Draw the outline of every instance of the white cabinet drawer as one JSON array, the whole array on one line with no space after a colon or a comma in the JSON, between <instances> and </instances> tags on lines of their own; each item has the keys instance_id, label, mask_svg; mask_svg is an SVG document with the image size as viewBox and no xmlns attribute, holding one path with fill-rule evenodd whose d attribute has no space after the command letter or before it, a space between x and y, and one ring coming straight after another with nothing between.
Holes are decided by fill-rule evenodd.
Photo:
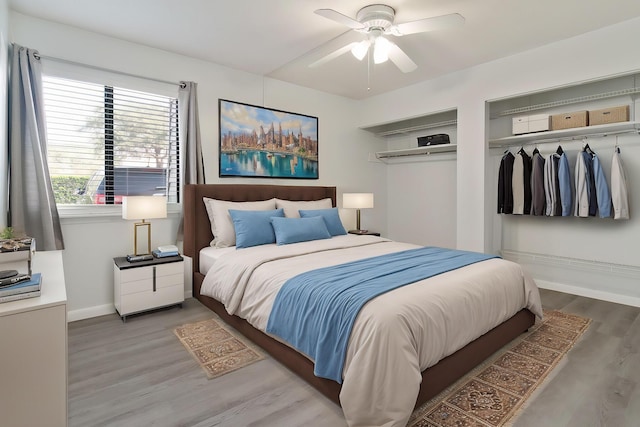
<instances>
[{"instance_id":1,"label":"white cabinet drawer","mask_svg":"<svg viewBox=\"0 0 640 427\"><path fill-rule=\"evenodd\" d=\"M176 285L159 289L155 292L143 292L132 294L122 296L120 311L120 315L126 315L151 309L180 303L184 301L184 290L182 285Z\"/></svg>"},{"instance_id":2,"label":"white cabinet drawer","mask_svg":"<svg viewBox=\"0 0 640 427\"><path fill-rule=\"evenodd\" d=\"M125 295L142 292L153 292L154 288L153 277L147 279L121 283L121 294ZM155 286L155 290L176 285L183 285L184 276L181 274L176 274L168 276L158 276L156 273Z\"/></svg>"},{"instance_id":3,"label":"white cabinet drawer","mask_svg":"<svg viewBox=\"0 0 640 427\"><path fill-rule=\"evenodd\" d=\"M179 274L183 274L183 262L174 262L176 263L161 264L153 266L147 266L135 268L131 268L120 270L121 278L121 282L129 282L152 279L153 275L153 269L156 268L156 277Z\"/></svg>"}]
</instances>

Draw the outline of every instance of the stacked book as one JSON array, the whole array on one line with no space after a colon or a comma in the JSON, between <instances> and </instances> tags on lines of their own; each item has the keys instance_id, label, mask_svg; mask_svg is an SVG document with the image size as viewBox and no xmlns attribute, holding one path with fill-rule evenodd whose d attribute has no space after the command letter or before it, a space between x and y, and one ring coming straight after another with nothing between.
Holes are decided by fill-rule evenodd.
<instances>
[{"instance_id":1,"label":"stacked book","mask_svg":"<svg viewBox=\"0 0 640 427\"><path fill-rule=\"evenodd\" d=\"M168 246L160 246L156 249L152 251L153 256L157 258L171 257L179 255L178 249L176 246L170 245L166 245Z\"/></svg>"},{"instance_id":2,"label":"stacked book","mask_svg":"<svg viewBox=\"0 0 640 427\"><path fill-rule=\"evenodd\" d=\"M36 273L31 275L25 274L18 274L11 277L0 279L0 302L7 302L22 299L40 296L41 292L41 273Z\"/></svg>"}]
</instances>

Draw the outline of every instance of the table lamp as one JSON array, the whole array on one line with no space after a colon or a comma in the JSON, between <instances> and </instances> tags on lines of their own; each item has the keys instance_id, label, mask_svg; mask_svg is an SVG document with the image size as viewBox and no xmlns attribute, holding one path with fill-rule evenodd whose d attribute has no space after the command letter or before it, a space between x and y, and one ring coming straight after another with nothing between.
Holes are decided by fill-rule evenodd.
<instances>
[{"instance_id":1,"label":"table lamp","mask_svg":"<svg viewBox=\"0 0 640 427\"><path fill-rule=\"evenodd\" d=\"M122 215L123 219L132 220L142 220L134 224L134 256L151 254L151 224L144 221L148 219L163 218L167 218L167 198L163 196L128 196L123 197L122 210ZM147 227L147 245L146 252L138 252L138 232L141 227Z\"/></svg>"},{"instance_id":2,"label":"table lamp","mask_svg":"<svg viewBox=\"0 0 640 427\"><path fill-rule=\"evenodd\" d=\"M373 193L343 193L343 208L348 209L357 209L356 214L356 230L351 230L350 233L367 233L368 230L360 230L361 222L361 216L360 209L370 208L374 208L374 197Z\"/></svg>"}]
</instances>

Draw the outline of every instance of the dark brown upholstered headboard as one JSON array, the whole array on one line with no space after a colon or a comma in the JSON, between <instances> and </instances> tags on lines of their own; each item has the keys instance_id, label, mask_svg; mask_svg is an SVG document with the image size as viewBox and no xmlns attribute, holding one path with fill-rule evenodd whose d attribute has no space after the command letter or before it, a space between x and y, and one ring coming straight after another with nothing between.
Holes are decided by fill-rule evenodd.
<instances>
[{"instance_id":1,"label":"dark brown upholstered headboard","mask_svg":"<svg viewBox=\"0 0 640 427\"><path fill-rule=\"evenodd\" d=\"M199 251L210 244L213 238L209 220L202 197L230 201L259 201L274 198L307 201L331 198L333 206L336 206L336 187L310 186L251 185L243 184L191 184L184 187L183 201L184 217L184 245L183 250L184 254L192 258L194 274L199 271Z\"/></svg>"}]
</instances>

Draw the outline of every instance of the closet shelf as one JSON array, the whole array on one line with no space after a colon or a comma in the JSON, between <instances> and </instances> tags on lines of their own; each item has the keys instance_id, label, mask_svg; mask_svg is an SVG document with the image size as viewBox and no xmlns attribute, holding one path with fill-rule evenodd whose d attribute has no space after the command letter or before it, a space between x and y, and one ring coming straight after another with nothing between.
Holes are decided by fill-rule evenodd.
<instances>
[{"instance_id":1,"label":"closet shelf","mask_svg":"<svg viewBox=\"0 0 640 427\"><path fill-rule=\"evenodd\" d=\"M497 117L506 116L510 116L516 114L521 114L533 111L555 107L568 105L615 97L640 93L640 87L633 87L625 89L594 94L578 97L533 105L505 110L501 111L496 114Z\"/></svg>"},{"instance_id":2,"label":"closet shelf","mask_svg":"<svg viewBox=\"0 0 640 427\"><path fill-rule=\"evenodd\" d=\"M376 158L380 160L385 159L412 156L427 155L435 153L457 152L457 144L442 144L440 145L418 147L407 149L394 150L386 151L376 152Z\"/></svg>"},{"instance_id":3,"label":"closet shelf","mask_svg":"<svg viewBox=\"0 0 640 427\"><path fill-rule=\"evenodd\" d=\"M577 139L585 137L604 136L615 134L637 132L640 130L640 122L630 121L626 122L614 123L592 126L542 132L512 136L491 140L489 140L489 148L498 148L533 143L537 143L554 142L569 139Z\"/></svg>"}]
</instances>

